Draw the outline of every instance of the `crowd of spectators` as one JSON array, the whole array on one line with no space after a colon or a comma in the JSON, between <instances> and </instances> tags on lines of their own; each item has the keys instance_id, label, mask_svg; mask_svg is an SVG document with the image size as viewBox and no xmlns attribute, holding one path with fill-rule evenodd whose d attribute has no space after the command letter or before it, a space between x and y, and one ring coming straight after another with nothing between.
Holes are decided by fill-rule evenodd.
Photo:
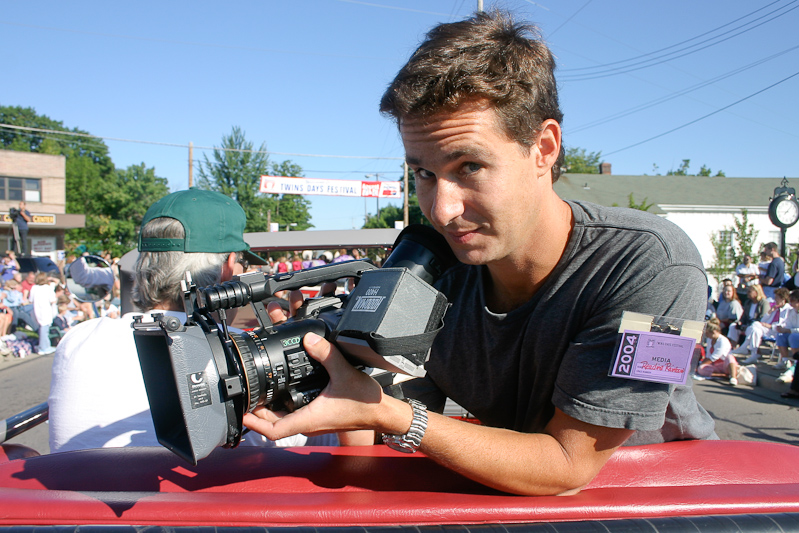
<instances>
[{"instance_id":1,"label":"crowd of spectators","mask_svg":"<svg viewBox=\"0 0 799 533\"><path fill-rule=\"evenodd\" d=\"M83 321L102 316L119 318L119 281L118 258L112 258L110 254L104 252L103 257L109 264L114 275L114 283L105 298L95 302L81 301L71 293L66 282L65 267L78 259L73 254L56 264L57 268L50 271L28 271L23 273L14 251L7 250L0 261L0 275L2 286L0 290L0 353L5 357L23 357L35 353L47 356L55 351L55 345L71 327Z\"/></svg>"},{"instance_id":2,"label":"crowd of spectators","mask_svg":"<svg viewBox=\"0 0 799 533\"><path fill-rule=\"evenodd\" d=\"M760 359L759 349L764 340L772 341L779 352L776 368L782 372L777 381L791 384L791 389L781 396L799 399L799 380L794 379L796 361L799 357L799 286L796 281L799 274L799 259L788 269L776 243L766 243L759 255L760 261L754 265L751 255L745 255L741 263L736 267L734 279L722 279L718 294L718 300L712 300L709 287L707 317L709 321L705 334L704 358L698 366L695 379L703 379L709 377L724 377L737 385L739 368L754 364Z\"/></svg>"}]
</instances>

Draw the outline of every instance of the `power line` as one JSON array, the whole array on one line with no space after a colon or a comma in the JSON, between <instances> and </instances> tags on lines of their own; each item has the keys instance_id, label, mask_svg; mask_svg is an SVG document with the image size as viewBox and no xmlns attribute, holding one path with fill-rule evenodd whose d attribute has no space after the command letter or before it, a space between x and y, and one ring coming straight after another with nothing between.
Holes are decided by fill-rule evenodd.
<instances>
[{"instance_id":1,"label":"power line","mask_svg":"<svg viewBox=\"0 0 799 533\"><path fill-rule=\"evenodd\" d=\"M67 135L86 138L154 145L189 149L189 144L166 143L162 142L128 139L94 135L68 131L62 131L19 126L7 124L0 124L0 128L4 128L25 131L61 135ZM236 149L232 148L198 146L194 144L193 148L200 150L215 150L229 152L234 152L260 154L267 154L300 157L334 158L345 159L395 160L404 161L404 157L366 156L356 156L321 154L313 154L281 152L262 150Z\"/></svg>"},{"instance_id":2,"label":"power line","mask_svg":"<svg viewBox=\"0 0 799 533\"><path fill-rule=\"evenodd\" d=\"M789 76L760 90L753 93L732 103L703 116L662 133L620 149L604 154L604 156L609 156L646 143L674 132L696 123L709 117L719 113L768 90L799 75L799 71Z\"/></svg>"},{"instance_id":3,"label":"power line","mask_svg":"<svg viewBox=\"0 0 799 533\"><path fill-rule=\"evenodd\" d=\"M792 5L796 4L799 0L792 0L789 3L753 20L739 26L721 35L711 37L698 43L647 59L639 60L648 56L662 52L716 31L723 26L701 35L662 49L629 59L592 67L585 67L577 69L563 69L561 73L573 72L580 70L603 69L596 72L586 72L582 74L576 73L572 75L567 74L558 76L561 81L585 81L627 73L647 68L687 56L724 42L759 27L785 15L798 8L799 4L757 24L752 24ZM757 11L735 20L740 20L751 15ZM617 64L621 66L607 68ZM742 30L733 34L736 30Z\"/></svg>"},{"instance_id":4,"label":"power line","mask_svg":"<svg viewBox=\"0 0 799 533\"><path fill-rule=\"evenodd\" d=\"M577 133L636 113L685 95L707 86L765 63L771 60L793 51L799 49L799 45L797 45L733 70L726 73L665 96L620 112L568 130L570 134Z\"/></svg>"}]
</instances>

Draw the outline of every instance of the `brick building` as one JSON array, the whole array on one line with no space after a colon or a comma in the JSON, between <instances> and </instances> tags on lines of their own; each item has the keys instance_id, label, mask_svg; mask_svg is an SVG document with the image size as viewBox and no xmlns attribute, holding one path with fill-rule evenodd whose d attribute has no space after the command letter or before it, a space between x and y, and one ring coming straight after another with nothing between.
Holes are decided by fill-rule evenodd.
<instances>
[{"instance_id":1,"label":"brick building","mask_svg":"<svg viewBox=\"0 0 799 533\"><path fill-rule=\"evenodd\" d=\"M67 229L85 227L85 214L69 214L65 212L66 196L65 157L60 155L52 155L6 150L0 150L0 254L11 247L12 225L8 209L18 207L20 201L24 200L33 219L29 224L28 243L27 247L31 255L48 256L54 260L58 259L58 251L65 250L64 236Z\"/></svg>"}]
</instances>

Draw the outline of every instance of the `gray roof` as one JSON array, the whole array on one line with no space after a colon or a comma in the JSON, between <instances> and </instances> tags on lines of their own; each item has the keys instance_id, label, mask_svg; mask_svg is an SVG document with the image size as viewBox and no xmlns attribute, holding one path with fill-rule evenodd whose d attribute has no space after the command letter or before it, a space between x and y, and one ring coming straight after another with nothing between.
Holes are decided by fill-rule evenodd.
<instances>
[{"instance_id":1,"label":"gray roof","mask_svg":"<svg viewBox=\"0 0 799 533\"><path fill-rule=\"evenodd\" d=\"M646 202L656 204L648 211L662 215L664 211L660 206L696 206L744 208L751 210L765 209L776 188L780 186L783 178L743 178L688 176L640 176L597 174L564 174L554 185L555 190L561 198L571 200L583 200L607 206L617 205L627 207L629 194L633 192L633 198L636 203ZM799 188L799 178L788 178L788 187Z\"/></svg>"}]
</instances>

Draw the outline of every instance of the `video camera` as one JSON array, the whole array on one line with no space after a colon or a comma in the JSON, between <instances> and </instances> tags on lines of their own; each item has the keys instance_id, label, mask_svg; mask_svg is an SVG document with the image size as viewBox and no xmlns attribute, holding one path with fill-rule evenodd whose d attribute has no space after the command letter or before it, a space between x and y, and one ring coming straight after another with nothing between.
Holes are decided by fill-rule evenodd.
<instances>
[{"instance_id":1,"label":"video camera","mask_svg":"<svg viewBox=\"0 0 799 533\"><path fill-rule=\"evenodd\" d=\"M261 405L275 411L293 411L312 401L330 380L324 368L305 353L301 339L311 331L333 342L356 368L371 367L414 376L424 376L424 365L449 303L432 285L457 260L443 237L429 226L411 225L400 233L382 269L362 259L270 276L257 272L244 274L220 285L198 288L188 279L182 282L187 320L184 325L175 317L153 314L153 322L134 321L134 335L158 442L194 465L217 447L236 447L241 440L243 415ZM262 301L278 292L345 278L353 277L359 281L350 296L326 296L307 300L293 318L277 327L270 319ZM240 307L251 303L260 327L240 333L228 332L225 310ZM211 315L218 312L219 324Z\"/></svg>"},{"instance_id":2,"label":"video camera","mask_svg":"<svg viewBox=\"0 0 799 533\"><path fill-rule=\"evenodd\" d=\"M11 207L9 209L9 217L11 218L12 222L16 222L17 219L20 214L19 208Z\"/></svg>"}]
</instances>

